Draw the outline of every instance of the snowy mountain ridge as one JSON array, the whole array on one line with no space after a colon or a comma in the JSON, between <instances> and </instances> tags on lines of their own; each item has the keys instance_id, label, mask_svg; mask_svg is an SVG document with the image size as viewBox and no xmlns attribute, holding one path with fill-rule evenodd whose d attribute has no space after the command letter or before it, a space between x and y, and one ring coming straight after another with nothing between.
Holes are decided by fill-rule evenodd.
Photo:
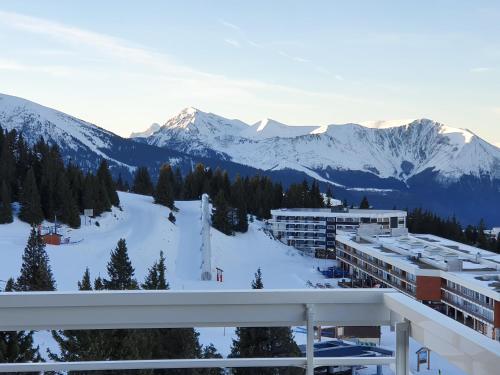
<instances>
[{"instance_id":1,"label":"snowy mountain ridge","mask_svg":"<svg viewBox=\"0 0 500 375\"><path fill-rule=\"evenodd\" d=\"M457 180L463 175L482 176L487 175L494 179L500 178L500 149L488 143L469 130L455 128L427 119L388 121L359 124L292 126L268 119L250 125L238 120L232 120L192 108L187 108L144 139L148 144L175 149L188 154L201 155L218 154L231 161L267 170L286 169L309 170L311 176L320 172L328 181L328 177L324 172L328 169L347 171L359 171L371 173L381 178L394 178L404 181L427 170L437 171L442 181Z\"/></svg>"},{"instance_id":2,"label":"snowy mountain ridge","mask_svg":"<svg viewBox=\"0 0 500 375\"><path fill-rule=\"evenodd\" d=\"M63 148L67 148L73 154L77 154L90 150L100 156L105 158L110 159L116 163L124 166L124 164L107 156L102 150L111 148L112 140L116 135L100 127L64 113L18 97L0 94L0 126L7 131L15 130L23 135L26 141L31 144L37 142L41 138L51 143L56 144Z\"/></svg>"}]
</instances>

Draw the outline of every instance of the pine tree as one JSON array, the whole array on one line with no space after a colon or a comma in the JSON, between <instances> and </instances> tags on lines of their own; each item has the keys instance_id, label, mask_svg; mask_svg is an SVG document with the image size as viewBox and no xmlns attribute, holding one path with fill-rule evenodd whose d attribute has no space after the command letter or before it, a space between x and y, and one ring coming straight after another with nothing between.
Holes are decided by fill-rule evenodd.
<instances>
[{"instance_id":1,"label":"pine tree","mask_svg":"<svg viewBox=\"0 0 500 375\"><path fill-rule=\"evenodd\" d=\"M81 291L88 291L92 290L92 286L90 278L90 272L88 266L85 271L81 281L78 282L78 289Z\"/></svg>"},{"instance_id":2,"label":"pine tree","mask_svg":"<svg viewBox=\"0 0 500 375\"><path fill-rule=\"evenodd\" d=\"M370 205L366 196L364 196L360 204L360 209L369 209L370 207Z\"/></svg>"},{"instance_id":3,"label":"pine tree","mask_svg":"<svg viewBox=\"0 0 500 375\"><path fill-rule=\"evenodd\" d=\"M0 363L14 363L37 362L41 362L42 360L39 351L39 346L35 347L33 337L34 332L26 332L22 331L16 332L0 332ZM11 277L7 283L4 291L9 292L14 291L14 281ZM22 375L27 375L30 373L19 373Z\"/></svg>"},{"instance_id":4,"label":"pine tree","mask_svg":"<svg viewBox=\"0 0 500 375\"><path fill-rule=\"evenodd\" d=\"M103 280L99 275L94 281L94 290L98 291L103 290L105 289Z\"/></svg>"},{"instance_id":5,"label":"pine tree","mask_svg":"<svg viewBox=\"0 0 500 375\"><path fill-rule=\"evenodd\" d=\"M255 278L252 282L251 286L253 290L254 289L263 289L264 287L262 277L261 269L259 267L257 271L254 275L255 277Z\"/></svg>"},{"instance_id":6,"label":"pine tree","mask_svg":"<svg viewBox=\"0 0 500 375\"><path fill-rule=\"evenodd\" d=\"M52 331L52 335L59 347L59 353L54 353L49 350L49 358L57 362L84 361L101 360L105 359L106 348L105 335L105 331L95 330L67 330L63 331ZM87 267L81 281L78 282L78 289L81 291L88 291L92 290L90 278L90 272ZM68 372L72 375L81 374L88 374L85 372ZM94 374L104 375L104 372L91 372Z\"/></svg>"},{"instance_id":7,"label":"pine tree","mask_svg":"<svg viewBox=\"0 0 500 375\"><path fill-rule=\"evenodd\" d=\"M39 232L33 226L22 258L23 262L21 267L21 271L15 286L17 291L53 291L57 288L54 280L49 262L49 258L45 250L45 244Z\"/></svg>"},{"instance_id":8,"label":"pine tree","mask_svg":"<svg viewBox=\"0 0 500 375\"><path fill-rule=\"evenodd\" d=\"M230 209L222 191L219 191L213 202L212 219L212 226L216 229L227 235L232 235L233 233L232 224L229 218L230 213Z\"/></svg>"},{"instance_id":9,"label":"pine tree","mask_svg":"<svg viewBox=\"0 0 500 375\"><path fill-rule=\"evenodd\" d=\"M111 252L111 257L108 263L107 268L109 279L103 279L104 287L109 290L131 290L138 289L138 284L134 276L135 271L129 258L125 239L120 239L117 244L115 250Z\"/></svg>"},{"instance_id":10,"label":"pine tree","mask_svg":"<svg viewBox=\"0 0 500 375\"><path fill-rule=\"evenodd\" d=\"M198 335L193 328L176 328L174 329L156 329L135 331L134 334L140 336L143 340L146 336L147 344L147 348L149 349L148 358L155 359L201 358L201 349L198 338ZM166 279L166 266L163 252L160 252L160 258L149 270L142 287L147 290L165 290L169 289L169 285ZM185 374L186 372L182 370L155 370L153 374Z\"/></svg>"},{"instance_id":11,"label":"pine tree","mask_svg":"<svg viewBox=\"0 0 500 375\"><path fill-rule=\"evenodd\" d=\"M2 181L0 188L0 224L11 223L13 220L10 193L7 185L5 181Z\"/></svg>"},{"instance_id":12,"label":"pine tree","mask_svg":"<svg viewBox=\"0 0 500 375\"><path fill-rule=\"evenodd\" d=\"M159 260L153 264L153 265L149 270L145 280L142 286L143 289L152 290L165 290L169 289L169 285L166 281L166 268L165 259L163 251L161 251Z\"/></svg>"},{"instance_id":13,"label":"pine tree","mask_svg":"<svg viewBox=\"0 0 500 375\"><path fill-rule=\"evenodd\" d=\"M97 187L96 209L99 214L105 211L110 211L111 209L111 202L109 198L106 186L104 181L102 181L96 178L93 178L97 186Z\"/></svg>"},{"instance_id":14,"label":"pine tree","mask_svg":"<svg viewBox=\"0 0 500 375\"><path fill-rule=\"evenodd\" d=\"M224 357L217 351L217 350L213 344L212 343L207 346L204 346L202 350L202 358L205 359L220 359ZM199 371L199 375L224 375L225 373L223 369L211 368L213 369L204 369Z\"/></svg>"},{"instance_id":15,"label":"pine tree","mask_svg":"<svg viewBox=\"0 0 500 375\"><path fill-rule=\"evenodd\" d=\"M236 210L236 219L237 221L234 226L234 231L245 233L248 229L248 213L246 200L245 187L243 181L238 174L232 186L231 191L231 198L232 204Z\"/></svg>"},{"instance_id":16,"label":"pine tree","mask_svg":"<svg viewBox=\"0 0 500 375\"><path fill-rule=\"evenodd\" d=\"M164 165L160 170L156 188L153 195L155 203L163 205L171 209L174 209L174 187L175 183L174 176L172 169L170 165Z\"/></svg>"},{"instance_id":17,"label":"pine tree","mask_svg":"<svg viewBox=\"0 0 500 375\"><path fill-rule=\"evenodd\" d=\"M109 166L106 160L103 158L97 171L97 178L103 183L106 190L107 195L111 205L118 207L120 203L118 195L111 174L109 170Z\"/></svg>"},{"instance_id":18,"label":"pine tree","mask_svg":"<svg viewBox=\"0 0 500 375\"><path fill-rule=\"evenodd\" d=\"M16 164L14 150L14 144L16 136L15 130L10 133L5 133L0 127L0 181L4 181L7 185L8 189L11 193L15 190L17 186L16 171Z\"/></svg>"},{"instance_id":19,"label":"pine tree","mask_svg":"<svg viewBox=\"0 0 500 375\"><path fill-rule=\"evenodd\" d=\"M33 168L30 168L27 173L24 181L20 200L21 206L19 218L24 221L31 224L40 224L43 220L44 216L42 210L40 201L40 197L37 186L34 172Z\"/></svg>"},{"instance_id":20,"label":"pine tree","mask_svg":"<svg viewBox=\"0 0 500 375\"><path fill-rule=\"evenodd\" d=\"M245 358L259 357L263 358L274 357L297 357L301 355L298 347L294 340L292 332L289 327L275 327L271 328L259 327L245 328L236 328L236 338L233 342L230 357ZM296 375L303 374L303 370L291 368L265 368L260 369L242 368L233 369L233 374L238 375ZM260 267L255 274L255 278L251 285L253 289L262 289L264 288Z\"/></svg>"},{"instance_id":21,"label":"pine tree","mask_svg":"<svg viewBox=\"0 0 500 375\"><path fill-rule=\"evenodd\" d=\"M149 173L147 167L138 167L135 174L134 179L132 191L137 194L148 195L152 195L154 190Z\"/></svg>"},{"instance_id":22,"label":"pine tree","mask_svg":"<svg viewBox=\"0 0 500 375\"><path fill-rule=\"evenodd\" d=\"M67 179L64 173L60 173L59 178L58 176L57 186L55 194L55 201L56 211L59 215L59 220L73 228L77 228L80 227L81 223L79 210L71 192Z\"/></svg>"}]
</instances>

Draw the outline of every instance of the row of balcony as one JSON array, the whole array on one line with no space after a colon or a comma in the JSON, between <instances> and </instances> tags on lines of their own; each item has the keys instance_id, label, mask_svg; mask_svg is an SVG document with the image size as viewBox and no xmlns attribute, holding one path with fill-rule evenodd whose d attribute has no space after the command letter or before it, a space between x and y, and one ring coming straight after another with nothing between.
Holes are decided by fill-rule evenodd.
<instances>
[{"instance_id":1,"label":"row of balcony","mask_svg":"<svg viewBox=\"0 0 500 375\"><path fill-rule=\"evenodd\" d=\"M465 294L458 290L450 287L446 285L442 285L441 290L449 292L457 296L467 300L472 303L479 305L482 307L492 310L494 309L494 306L481 301L474 298L470 296ZM491 298L490 301L494 301Z\"/></svg>"},{"instance_id":2,"label":"row of balcony","mask_svg":"<svg viewBox=\"0 0 500 375\"><path fill-rule=\"evenodd\" d=\"M462 303L454 301L454 299L449 297L444 293L442 293L441 299L450 305L454 307L464 311L474 316L479 319L484 320L493 325L493 320L494 312L487 308L488 312L483 312L481 307L476 306L471 303Z\"/></svg>"},{"instance_id":3,"label":"row of balcony","mask_svg":"<svg viewBox=\"0 0 500 375\"><path fill-rule=\"evenodd\" d=\"M410 288L404 286L389 280L385 279L377 273L375 273L368 268L368 266L359 264L338 254L337 253L337 258L360 270L364 272L371 277L378 280L385 285L390 286L410 296L415 297L415 291ZM405 282L407 281L402 281Z\"/></svg>"},{"instance_id":4,"label":"row of balcony","mask_svg":"<svg viewBox=\"0 0 500 375\"><path fill-rule=\"evenodd\" d=\"M342 250L343 251L352 256L373 266L382 271L386 272L391 275L403 281L411 284L416 285L416 280L413 280L408 277L408 274L405 275L401 272L395 271L390 264L391 269L378 262L370 260L361 254L348 250L344 246Z\"/></svg>"}]
</instances>

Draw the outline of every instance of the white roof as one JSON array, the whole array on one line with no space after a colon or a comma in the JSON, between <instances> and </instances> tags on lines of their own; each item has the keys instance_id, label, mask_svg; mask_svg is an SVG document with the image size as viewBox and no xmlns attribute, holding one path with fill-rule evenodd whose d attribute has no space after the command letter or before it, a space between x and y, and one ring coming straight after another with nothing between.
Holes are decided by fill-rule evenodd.
<instances>
[{"instance_id":1,"label":"white roof","mask_svg":"<svg viewBox=\"0 0 500 375\"><path fill-rule=\"evenodd\" d=\"M389 235L371 236L361 236L361 242L356 242L356 234L339 231L336 236L336 240L358 249L387 263L418 276L432 276L441 277L477 291L500 302L500 255L489 251L484 250L429 234L412 234L405 236L394 237ZM448 261L457 260L462 261L462 271L447 271Z\"/></svg>"}]
</instances>

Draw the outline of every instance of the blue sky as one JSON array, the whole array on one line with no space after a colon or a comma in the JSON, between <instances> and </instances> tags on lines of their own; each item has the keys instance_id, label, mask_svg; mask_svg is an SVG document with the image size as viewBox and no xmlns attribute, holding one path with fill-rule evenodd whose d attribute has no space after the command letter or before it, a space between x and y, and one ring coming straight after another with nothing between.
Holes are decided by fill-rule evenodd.
<instances>
[{"instance_id":1,"label":"blue sky","mask_svg":"<svg viewBox=\"0 0 500 375\"><path fill-rule=\"evenodd\" d=\"M412 2L390 1L254 1L250 2L216 1L15 1L0 1L0 92L24 97L80 117L123 135L145 128L153 122L163 122L183 108L189 106L250 122L268 117L290 124L323 124L427 117L457 127L468 128L489 141L500 145L500 1L428 1Z\"/></svg>"}]
</instances>

